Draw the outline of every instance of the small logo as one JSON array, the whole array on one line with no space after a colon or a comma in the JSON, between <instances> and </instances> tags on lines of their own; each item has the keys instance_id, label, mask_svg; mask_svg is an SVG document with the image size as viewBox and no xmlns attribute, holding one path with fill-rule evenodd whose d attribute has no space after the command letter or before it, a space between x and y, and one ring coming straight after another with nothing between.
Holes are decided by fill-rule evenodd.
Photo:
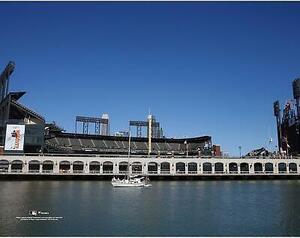
<instances>
[{"instance_id":1,"label":"small logo","mask_svg":"<svg viewBox=\"0 0 300 238\"><path fill-rule=\"evenodd\" d=\"M30 210L32 211L29 211L29 215L33 216L37 216L38 215L38 211L34 210Z\"/></svg>"}]
</instances>

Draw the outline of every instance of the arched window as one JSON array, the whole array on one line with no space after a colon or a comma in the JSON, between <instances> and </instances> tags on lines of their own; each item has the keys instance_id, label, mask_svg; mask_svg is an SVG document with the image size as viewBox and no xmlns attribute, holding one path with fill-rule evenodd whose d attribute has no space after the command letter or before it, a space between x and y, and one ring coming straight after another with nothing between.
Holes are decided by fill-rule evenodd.
<instances>
[{"instance_id":1,"label":"arched window","mask_svg":"<svg viewBox=\"0 0 300 238\"><path fill-rule=\"evenodd\" d=\"M156 174L158 171L158 164L155 162L151 162L149 163L148 164L148 173Z\"/></svg>"},{"instance_id":2,"label":"arched window","mask_svg":"<svg viewBox=\"0 0 300 238\"><path fill-rule=\"evenodd\" d=\"M69 173L71 168L71 163L68 161L61 161L59 164L59 169L60 173Z\"/></svg>"},{"instance_id":3,"label":"arched window","mask_svg":"<svg viewBox=\"0 0 300 238\"><path fill-rule=\"evenodd\" d=\"M254 165L254 169L255 173L262 173L263 171L263 167L261 163L255 163Z\"/></svg>"},{"instance_id":4,"label":"arched window","mask_svg":"<svg viewBox=\"0 0 300 238\"><path fill-rule=\"evenodd\" d=\"M240 172L246 174L244 173L249 173L249 164L248 163L244 163L244 162L240 164Z\"/></svg>"},{"instance_id":5,"label":"arched window","mask_svg":"<svg viewBox=\"0 0 300 238\"><path fill-rule=\"evenodd\" d=\"M179 163L176 163L176 173L180 174L184 174L185 172L185 163L181 162L177 162Z\"/></svg>"},{"instance_id":6,"label":"arched window","mask_svg":"<svg viewBox=\"0 0 300 238\"><path fill-rule=\"evenodd\" d=\"M31 160L30 162L29 160L28 167L29 172L28 170L28 172L33 173L38 173L40 169L40 161L36 160Z\"/></svg>"},{"instance_id":7,"label":"arched window","mask_svg":"<svg viewBox=\"0 0 300 238\"><path fill-rule=\"evenodd\" d=\"M0 172L8 172L9 166L9 161L5 160L0 160Z\"/></svg>"},{"instance_id":8,"label":"arched window","mask_svg":"<svg viewBox=\"0 0 300 238\"><path fill-rule=\"evenodd\" d=\"M103 163L103 173L108 174L113 173L113 162L109 161L107 161Z\"/></svg>"},{"instance_id":9,"label":"arched window","mask_svg":"<svg viewBox=\"0 0 300 238\"><path fill-rule=\"evenodd\" d=\"M278 166L279 173L286 173L287 172L287 168L286 163L279 163Z\"/></svg>"},{"instance_id":10,"label":"arched window","mask_svg":"<svg viewBox=\"0 0 300 238\"><path fill-rule=\"evenodd\" d=\"M14 160L13 162L12 160L11 167L11 172L22 172L23 165L23 161L19 160Z\"/></svg>"},{"instance_id":11,"label":"arched window","mask_svg":"<svg viewBox=\"0 0 300 238\"><path fill-rule=\"evenodd\" d=\"M197 172L197 163L193 162L189 162L191 163L188 163L188 173L191 174L196 174Z\"/></svg>"},{"instance_id":12,"label":"arched window","mask_svg":"<svg viewBox=\"0 0 300 238\"><path fill-rule=\"evenodd\" d=\"M142 163L140 162L134 162L134 164L133 162L131 166L132 170L132 173L135 174L141 174L142 172Z\"/></svg>"},{"instance_id":13,"label":"arched window","mask_svg":"<svg viewBox=\"0 0 300 238\"><path fill-rule=\"evenodd\" d=\"M206 163L203 163L203 173L209 174L207 173L212 173L212 164L208 162L204 162Z\"/></svg>"},{"instance_id":14,"label":"arched window","mask_svg":"<svg viewBox=\"0 0 300 238\"><path fill-rule=\"evenodd\" d=\"M216 163L215 164L215 173L219 174L217 173L221 174L219 173L224 173L224 167L223 163L218 162Z\"/></svg>"},{"instance_id":15,"label":"arched window","mask_svg":"<svg viewBox=\"0 0 300 238\"><path fill-rule=\"evenodd\" d=\"M169 174L170 172L170 163L168 162L162 162L161 165L161 169L160 173L163 174Z\"/></svg>"},{"instance_id":16,"label":"arched window","mask_svg":"<svg viewBox=\"0 0 300 238\"><path fill-rule=\"evenodd\" d=\"M91 161L89 165L89 173L100 173L100 162L98 161Z\"/></svg>"},{"instance_id":17,"label":"arched window","mask_svg":"<svg viewBox=\"0 0 300 238\"><path fill-rule=\"evenodd\" d=\"M49 160L47 160L43 162L42 165L42 172L45 173L52 173L53 171L54 166L54 162Z\"/></svg>"},{"instance_id":18,"label":"arched window","mask_svg":"<svg viewBox=\"0 0 300 238\"><path fill-rule=\"evenodd\" d=\"M229 163L229 173L238 173L238 167L237 163Z\"/></svg>"},{"instance_id":19,"label":"arched window","mask_svg":"<svg viewBox=\"0 0 300 238\"><path fill-rule=\"evenodd\" d=\"M73 164L73 173L83 173L84 171L84 162L80 161L74 161Z\"/></svg>"},{"instance_id":20,"label":"arched window","mask_svg":"<svg viewBox=\"0 0 300 238\"><path fill-rule=\"evenodd\" d=\"M265 166L265 173L273 173L273 164L271 163L266 163Z\"/></svg>"},{"instance_id":21,"label":"arched window","mask_svg":"<svg viewBox=\"0 0 300 238\"><path fill-rule=\"evenodd\" d=\"M295 163L289 163L289 172L292 173L297 173L297 164Z\"/></svg>"}]
</instances>

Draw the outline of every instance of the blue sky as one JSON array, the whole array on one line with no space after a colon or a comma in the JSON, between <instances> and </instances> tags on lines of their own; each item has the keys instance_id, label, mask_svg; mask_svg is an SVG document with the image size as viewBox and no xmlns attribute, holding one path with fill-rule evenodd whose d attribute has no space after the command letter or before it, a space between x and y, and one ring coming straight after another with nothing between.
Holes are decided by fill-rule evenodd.
<instances>
[{"instance_id":1,"label":"blue sky","mask_svg":"<svg viewBox=\"0 0 300 238\"><path fill-rule=\"evenodd\" d=\"M136 3L107 2L73 3L62 2L42 3L0 2L0 65L3 69L9 60L16 61L16 68L11 81L11 90L23 90L27 92L21 102L45 116L47 121L55 121L69 132L74 131L75 115L99 116L107 112L111 118L111 132L128 129L128 120L145 120L149 109L161 123L167 137L190 137L204 135L212 135L213 143L220 144L223 150L233 155L239 155L238 145L242 145L242 153L268 144L269 136L273 138L273 149L276 142L276 132L272 104L278 98L283 105L292 95L291 81L300 76L300 3L242 2L200 2L180 3L152 2Z\"/></svg>"}]
</instances>

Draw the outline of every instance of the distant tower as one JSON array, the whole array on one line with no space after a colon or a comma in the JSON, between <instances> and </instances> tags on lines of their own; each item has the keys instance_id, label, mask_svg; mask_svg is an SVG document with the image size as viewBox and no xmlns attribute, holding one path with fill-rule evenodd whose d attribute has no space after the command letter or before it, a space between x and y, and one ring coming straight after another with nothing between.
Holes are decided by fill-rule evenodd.
<instances>
[{"instance_id":1,"label":"distant tower","mask_svg":"<svg viewBox=\"0 0 300 238\"><path fill-rule=\"evenodd\" d=\"M275 101L273 105L274 111L274 115L276 118L277 129L278 143L278 151L281 152L282 144L282 138L281 123L281 119L280 106L279 101Z\"/></svg>"},{"instance_id":2,"label":"distant tower","mask_svg":"<svg viewBox=\"0 0 300 238\"><path fill-rule=\"evenodd\" d=\"M293 80L293 93L294 99L296 100L297 114L297 118L299 122L300 119L300 104L299 106L300 102L300 78Z\"/></svg>"},{"instance_id":3,"label":"distant tower","mask_svg":"<svg viewBox=\"0 0 300 238\"><path fill-rule=\"evenodd\" d=\"M107 125L106 123L102 123L101 126L101 135L108 136L110 135L110 126L109 119L109 115L105 113L105 114L102 115L102 119L108 120L107 121Z\"/></svg>"}]
</instances>

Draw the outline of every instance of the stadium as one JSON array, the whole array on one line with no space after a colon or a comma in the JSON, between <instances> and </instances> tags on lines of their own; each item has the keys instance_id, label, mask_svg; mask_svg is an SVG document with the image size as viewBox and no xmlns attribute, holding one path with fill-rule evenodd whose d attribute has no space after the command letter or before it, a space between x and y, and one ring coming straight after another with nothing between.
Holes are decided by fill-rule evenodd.
<instances>
[{"instance_id":1,"label":"stadium","mask_svg":"<svg viewBox=\"0 0 300 238\"><path fill-rule=\"evenodd\" d=\"M221 154L220 146L212 145L212 136L203 136L191 138L165 138L161 125L153 115L149 115L145 121L129 121L129 131L119 131L114 135L110 135L110 122L108 114L104 114L100 117L76 116L75 121L75 133L66 132L54 123L48 123L42 115L20 103L20 99L24 96L26 92L9 92L9 80L15 68L14 62L9 62L0 77L0 177L13 176L20 178L31 176L35 178L44 177L77 178L81 177L110 178L114 176L121 176L127 173L160 178L205 178L209 177L224 178L245 178L249 177L262 178L288 178L300 176L300 160L296 157L279 156L275 157L268 155L265 150L258 150L244 157L228 157ZM146 136L141 132L146 131ZM90 133L92 126L94 131Z\"/></svg>"},{"instance_id":2,"label":"stadium","mask_svg":"<svg viewBox=\"0 0 300 238\"><path fill-rule=\"evenodd\" d=\"M105 113L101 118L82 116L76 116L76 124L75 133L67 133L61 128L54 123L47 123L43 116L31 109L21 104L19 100L25 95L25 92L9 92L9 81L15 67L14 62L9 62L1 75L0 94L0 109L1 113L0 122L0 145L3 149L5 145L6 125L25 125L24 146L21 150L5 150L5 153L40 153L63 154L103 154L111 154L124 155L128 153L129 147L129 133L124 132L113 135L109 135L109 117ZM172 156L179 155L211 155L212 151L212 144L210 136L204 136L192 138L184 138L176 139L164 137L159 122L156 121L155 117L150 115L145 121L129 121L129 128L136 127L136 136L131 136L131 142L130 153L137 155L168 155ZM91 124L95 127L95 132L91 134L89 131ZM146 128L147 132L147 136L142 136L142 128ZM78 133L78 125L82 127L82 131ZM149 145L149 135L152 139Z\"/></svg>"}]
</instances>

